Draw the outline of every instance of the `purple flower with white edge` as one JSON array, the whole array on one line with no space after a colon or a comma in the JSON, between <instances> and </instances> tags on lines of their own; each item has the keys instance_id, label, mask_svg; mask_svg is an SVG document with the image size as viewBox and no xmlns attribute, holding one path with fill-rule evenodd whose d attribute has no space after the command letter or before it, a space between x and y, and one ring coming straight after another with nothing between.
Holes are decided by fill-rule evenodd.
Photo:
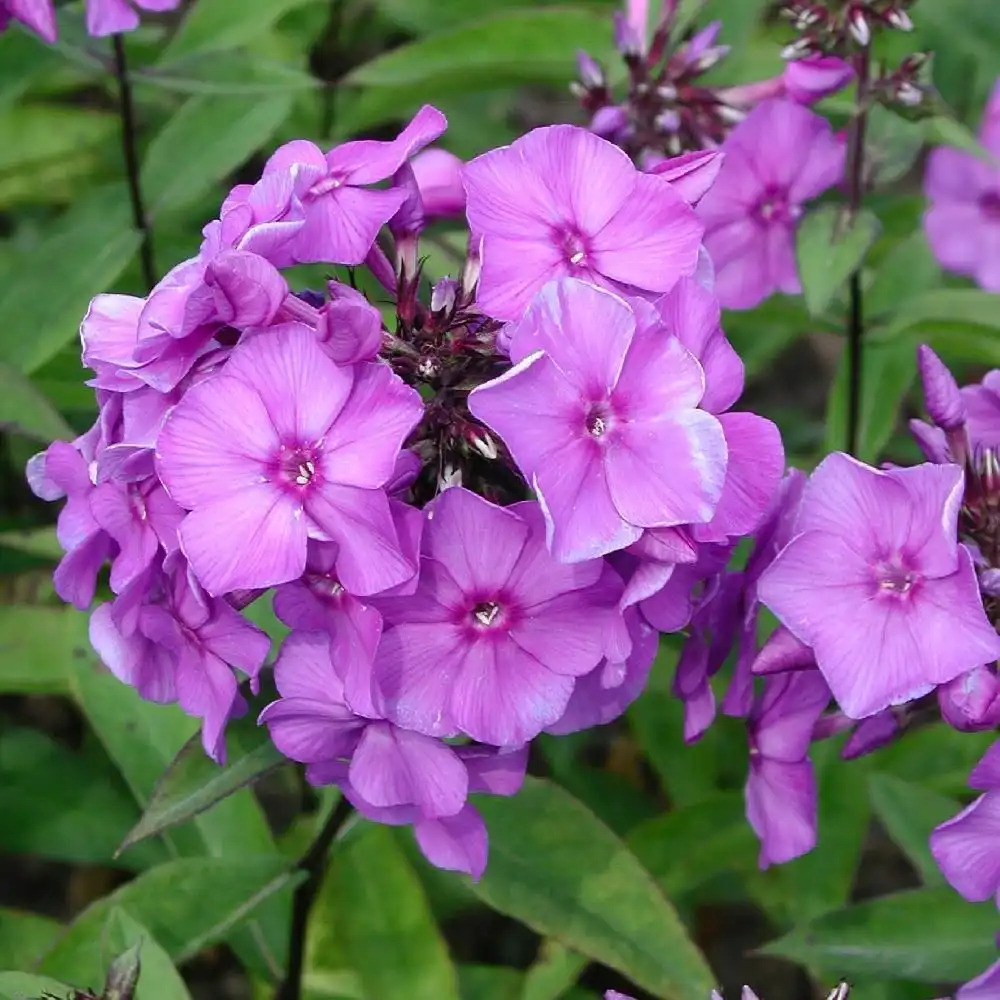
<instances>
[{"instance_id":1,"label":"purple flower with white edge","mask_svg":"<svg viewBox=\"0 0 1000 1000\"><path fill-rule=\"evenodd\" d=\"M724 308L751 309L776 291L798 295L802 290L795 257L795 233L806 202L825 192L844 176L845 146L833 133L827 120L790 100L770 100L759 105L729 135L722 147L725 158L716 181L698 205L698 214L705 225L705 244L716 268L715 291Z\"/></svg>"},{"instance_id":2,"label":"purple flower with white edge","mask_svg":"<svg viewBox=\"0 0 1000 1000\"><path fill-rule=\"evenodd\" d=\"M434 736L465 734L478 741L499 746L521 745L563 716L577 679L590 672L606 657L624 659L631 644L616 605L622 591L618 575L600 559L571 564L556 563L545 547L545 525L538 503L528 502L501 509L463 488L446 489L427 509L418 586L413 595L377 599L373 602L383 615L384 631L376 653L374 679L384 715L398 725Z\"/></svg>"},{"instance_id":3,"label":"purple flower with white edge","mask_svg":"<svg viewBox=\"0 0 1000 1000\"><path fill-rule=\"evenodd\" d=\"M425 105L394 141L356 140L335 147L325 154L314 144L305 140L295 140L280 147L265 164L264 175L290 175L305 215L305 224L295 238L294 251L296 261L305 263L318 262L358 265L364 261L380 229L391 219L407 198L403 188L376 189L370 186L391 177L411 156L442 135L448 125L444 116L435 108Z\"/></svg>"},{"instance_id":4,"label":"purple flower with white edge","mask_svg":"<svg viewBox=\"0 0 1000 1000\"><path fill-rule=\"evenodd\" d=\"M173 499L189 511L180 528L181 545L200 582L210 594L271 586L298 579L305 569L308 537L338 542L337 572L341 582L353 593L364 596L397 585L415 572L402 552L383 485L391 478L402 443L424 410L418 394L403 383L388 367L372 362L350 368L339 368L324 352L313 329L289 323L258 335L237 346L221 371L190 389L168 416L157 442L156 460L159 476Z\"/></svg>"},{"instance_id":5,"label":"purple flower with white edge","mask_svg":"<svg viewBox=\"0 0 1000 1000\"><path fill-rule=\"evenodd\" d=\"M939 263L948 270L973 278L980 287L988 291L1000 292L1000 166L986 161L974 154L943 146L929 155L924 181L924 191L930 203L924 215L924 226L928 241ZM1000 79L998 79L985 108L979 132L980 144L996 158L1000 155Z\"/></svg>"},{"instance_id":6,"label":"purple flower with white edge","mask_svg":"<svg viewBox=\"0 0 1000 1000\"><path fill-rule=\"evenodd\" d=\"M794 536L759 580L759 597L797 638L813 648L818 666L845 714L857 720L919 696L1000 655L1000 640L985 616L970 555L957 541L957 519L962 498L963 474L957 466L923 465L906 469L875 470L839 452L826 458L813 474L804 491Z\"/></svg>"},{"instance_id":7,"label":"purple flower with white edge","mask_svg":"<svg viewBox=\"0 0 1000 1000\"><path fill-rule=\"evenodd\" d=\"M747 818L761 842L760 868L787 862L812 850L816 841L816 788L812 765L807 755L815 724L829 703L830 691L821 674L814 669L787 673L767 679L763 695L756 700L747 723L750 751L749 774L745 790Z\"/></svg>"},{"instance_id":8,"label":"purple flower with white edge","mask_svg":"<svg viewBox=\"0 0 1000 1000\"><path fill-rule=\"evenodd\" d=\"M680 276L695 274L703 229L690 207L666 179L638 171L622 150L584 129L568 125L556 125L533 130L509 146L487 152L467 163L464 174L470 230L482 240L482 269L476 301L486 314L501 320L517 320L536 292L550 281L562 277L576 277L610 289L666 293Z\"/></svg>"},{"instance_id":9,"label":"purple flower with white edge","mask_svg":"<svg viewBox=\"0 0 1000 1000\"><path fill-rule=\"evenodd\" d=\"M653 307L638 299L630 303L609 292L572 278L551 283L543 290L510 334L511 371L471 392L469 410L503 438L523 474L537 493L547 521L551 551L561 561L587 560L612 552L638 541L643 529L710 521L722 495L727 457L724 433L717 418L698 408L706 383L702 367L677 338L666 336Z\"/></svg>"}]
</instances>

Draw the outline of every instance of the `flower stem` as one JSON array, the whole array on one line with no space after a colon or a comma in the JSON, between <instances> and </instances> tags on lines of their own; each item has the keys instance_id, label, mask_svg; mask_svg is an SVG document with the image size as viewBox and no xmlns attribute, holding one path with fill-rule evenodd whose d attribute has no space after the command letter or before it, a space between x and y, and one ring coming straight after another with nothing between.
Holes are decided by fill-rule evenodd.
<instances>
[{"instance_id":1,"label":"flower stem","mask_svg":"<svg viewBox=\"0 0 1000 1000\"><path fill-rule=\"evenodd\" d=\"M306 877L296 890L293 899L287 973L276 994L276 1000L300 1000L309 915L323 880L329 849L353 811L350 803L343 795L338 801L317 836L296 866L298 871L305 873Z\"/></svg>"},{"instance_id":2,"label":"flower stem","mask_svg":"<svg viewBox=\"0 0 1000 1000\"><path fill-rule=\"evenodd\" d=\"M144 206L141 189L137 148L137 134L131 85L128 74L128 67L122 34L115 34L112 39L114 55L114 71L119 91L119 101L122 130L122 147L128 181L134 226L141 235L140 257L144 281L150 291L156 283L156 271L153 253L152 231Z\"/></svg>"},{"instance_id":3,"label":"flower stem","mask_svg":"<svg viewBox=\"0 0 1000 1000\"><path fill-rule=\"evenodd\" d=\"M847 319L848 385L846 447L849 454L856 455L859 447L863 354L862 342L864 330L863 296L860 264L849 278L849 303ZM863 194L868 91L870 79L870 51L866 45L855 57L854 64L857 81L855 109L848 136L847 164L848 178L848 201L847 226L853 225L861 205Z\"/></svg>"}]
</instances>

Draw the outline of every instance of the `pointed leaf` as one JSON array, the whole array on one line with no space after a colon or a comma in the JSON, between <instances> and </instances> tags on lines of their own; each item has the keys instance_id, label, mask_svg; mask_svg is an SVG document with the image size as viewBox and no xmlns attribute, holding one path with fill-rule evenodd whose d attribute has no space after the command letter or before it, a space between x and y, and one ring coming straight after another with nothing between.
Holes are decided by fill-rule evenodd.
<instances>
[{"instance_id":1,"label":"pointed leaf","mask_svg":"<svg viewBox=\"0 0 1000 1000\"><path fill-rule=\"evenodd\" d=\"M825 914L764 947L762 952L798 961L827 976L864 979L905 979L933 983L966 981L981 972L995 959L997 914L993 903L970 904L949 888L935 887L896 893Z\"/></svg>"},{"instance_id":2,"label":"pointed leaf","mask_svg":"<svg viewBox=\"0 0 1000 1000\"><path fill-rule=\"evenodd\" d=\"M671 906L648 873L622 841L565 790L546 781L528 777L522 790L513 798L481 798L476 803L486 819L490 834L490 855L486 873L473 890L492 907L622 973L647 990L660 997L708 995L715 978Z\"/></svg>"},{"instance_id":3,"label":"pointed leaf","mask_svg":"<svg viewBox=\"0 0 1000 1000\"><path fill-rule=\"evenodd\" d=\"M860 268L868 251L878 236L881 228L878 218L868 210L860 211L848 227L842 212L837 206L828 205L809 212L800 224L797 235L797 256L805 300L810 313L815 316L824 313L841 287L845 284L852 273Z\"/></svg>"},{"instance_id":4,"label":"pointed leaf","mask_svg":"<svg viewBox=\"0 0 1000 1000\"><path fill-rule=\"evenodd\" d=\"M108 954L131 958L135 963L134 971L138 976L137 988L133 991L112 993L107 987L101 1000L134 1000L167 1000L192 1000L183 979L169 956L150 931L138 921L124 908L114 907L109 912L104 931L100 939ZM109 975L108 987L113 985ZM132 985L136 988L136 982L133 978Z\"/></svg>"},{"instance_id":5,"label":"pointed leaf","mask_svg":"<svg viewBox=\"0 0 1000 1000\"><path fill-rule=\"evenodd\" d=\"M51 946L62 930L62 926L58 921L33 913L6 908L0 908L0 968L29 965Z\"/></svg>"},{"instance_id":6,"label":"pointed leaf","mask_svg":"<svg viewBox=\"0 0 1000 1000\"><path fill-rule=\"evenodd\" d=\"M0 362L0 429L18 433L44 443L60 438L66 439L74 437L73 431L51 403L24 375L8 364Z\"/></svg>"}]
</instances>

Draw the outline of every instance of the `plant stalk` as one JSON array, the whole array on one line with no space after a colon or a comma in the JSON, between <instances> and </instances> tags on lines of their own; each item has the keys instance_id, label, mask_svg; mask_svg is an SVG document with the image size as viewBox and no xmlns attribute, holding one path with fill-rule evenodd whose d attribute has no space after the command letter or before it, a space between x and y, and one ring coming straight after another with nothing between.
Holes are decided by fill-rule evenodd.
<instances>
[{"instance_id":1,"label":"plant stalk","mask_svg":"<svg viewBox=\"0 0 1000 1000\"><path fill-rule=\"evenodd\" d=\"M156 285L157 277L153 252L152 229L145 210L141 188L137 144L137 132L132 91L123 37L121 34L115 34L112 39L114 55L114 74L118 84L123 156L127 175L134 226L141 235L140 258L144 281L149 291Z\"/></svg>"},{"instance_id":2,"label":"plant stalk","mask_svg":"<svg viewBox=\"0 0 1000 1000\"><path fill-rule=\"evenodd\" d=\"M856 456L859 448L863 362L864 315L860 265L849 277L849 301L846 325L848 361L848 390L846 448L849 453ZM867 109L870 79L870 49L866 46L855 56L854 65L857 83L855 108L848 135L847 165L848 183L847 226L852 226L860 209L864 192L865 143L868 117Z\"/></svg>"},{"instance_id":3,"label":"plant stalk","mask_svg":"<svg viewBox=\"0 0 1000 1000\"><path fill-rule=\"evenodd\" d=\"M297 870L305 873L306 877L296 890L293 898L287 973L276 994L276 1000L300 1000L302 992L302 983L309 916L324 877L329 849L353 811L350 802L342 796L313 842L296 866Z\"/></svg>"}]
</instances>

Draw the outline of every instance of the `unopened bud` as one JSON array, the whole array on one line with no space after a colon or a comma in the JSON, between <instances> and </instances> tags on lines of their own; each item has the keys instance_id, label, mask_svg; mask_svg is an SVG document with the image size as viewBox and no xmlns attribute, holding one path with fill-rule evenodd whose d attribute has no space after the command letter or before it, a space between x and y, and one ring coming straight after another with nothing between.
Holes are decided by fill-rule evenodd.
<instances>
[{"instance_id":1,"label":"unopened bud","mask_svg":"<svg viewBox=\"0 0 1000 1000\"><path fill-rule=\"evenodd\" d=\"M935 424L946 431L958 429L965 423L966 415L965 403L953 375L931 348L921 344L918 348L918 364L923 385L925 401L928 413Z\"/></svg>"},{"instance_id":2,"label":"unopened bud","mask_svg":"<svg viewBox=\"0 0 1000 1000\"><path fill-rule=\"evenodd\" d=\"M469 443L481 456L490 461L495 460L498 456L498 451L496 443L493 439L490 434L485 431L476 431L469 434Z\"/></svg>"},{"instance_id":3,"label":"unopened bud","mask_svg":"<svg viewBox=\"0 0 1000 1000\"><path fill-rule=\"evenodd\" d=\"M101 1000L132 1000L140 972L140 951L141 945L137 944L119 956L112 962L107 974L105 985Z\"/></svg>"},{"instance_id":4,"label":"unopened bud","mask_svg":"<svg viewBox=\"0 0 1000 1000\"><path fill-rule=\"evenodd\" d=\"M828 995L826 1000L846 1000L850 992L850 985L845 981L841 981Z\"/></svg>"},{"instance_id":5,"label":"unopened bud","mask_svg":"<svg viewBox=\"0 0 1000 1000\"><path fill-rule=\"evenodd\" d=\"M438 313L452 311L455 305L458 289L458 282L448 276L438 281L432 288L430 305L432 312Z\"/></svg>"},{"instance_id":6,"label":"unopened bud","mask_svg":"<svg viewBox=\"0 0 1000 1000\"><path fill-rule=\"evenodd\" d=\"M698 73L706 72L724 58L730 52L730 46L726 45L717 45L710 48L698 56L693 65L693 70Z\"/></svg>"},{"instance_id":7,"label":"unopened bud","mask_svg":"<svg viewBox=\"0 0 1000 1000\"><path fill-rule=\"evenodd\" d=\"M871 40L871 28L865 13L862 9L855 7L850 12L848 19L848 29L851 35L860 47L864 47L868 46Z\"/></svg>"},{"instance_id":8,"label":"unopened bud","mask_svg":"<svg viewBox=\"0 0 1000 1000\"><path fill-rule=\"evenodd\" d=\"M783 48L781 52L781 57L787 61L793 61L805 58L818 52L815 40L810 37L805 37L799 39Z\"/></svg>"},{"instance_id":9,"label":"unopened bud","mask_svg":"<svg viewBox=\"0 0 1000 1000\"><path fill-rule=\"evenodd\" d=\"M454 487L458 487L462 485L462 474L460 468L446 463L439 477L438 484L438 489L442 492L447 489Z\"/></svg>"},{"instance_id":10,"label":"unopened bud","mask_svg":"<svg viewBox=\"0 0 1000 1000\"><path fill-rule=\"evenodd\" d=\"M897 102L905 107L911 108L919 106L923 102L924 96L924 92L920 87L908 81L903 81L895 87L893 96Z\"/></svg>"},{"instance_id":11,"label":"unopened bud","mask_svg":"<svg viewBox=\"0 0 1000 1000\"><path fill-rule=\"evenodd\" d=\"M600 65L587 53L581 50L577 54L577 61L578 71L582 84L589 89L599 89L605 87L605 78Z\"/></svg>"},{"instance_id":12,"label":"unopened bud","mask_svg":"<svg viewBox=\"0 0 1000 1000\"><path fill-rule=\"evenodd\" d=\"M679 113L672 109L667 109L660 113L656 118L654 123L657 129L664 133L674 133L679 129L681 121Z\"/></svg>"},{"instance_id":13,"label":"unopened bud","mask_svg":"<svg viewBox=\"0 0 1000 1000\"><path fill-rule=\"evenodd\" d=\"M907 32L912 31L914 26L912 21L908 14L901 9L891 9L884 16L885 21L889 26L899 30Z\"/></svg>"},{"instance_id":14,"label":"unopened bud","mask_svg":"<svg viewBox=\"0 0 1000 1000\"><path fill-rule=\"evenodd\" d=\"M642 40L626 16L621 12L616 12L614 16L614 37L616 48L627 59L635 59L641 55L643 48Z\"/></svg>"}]
</instances>

